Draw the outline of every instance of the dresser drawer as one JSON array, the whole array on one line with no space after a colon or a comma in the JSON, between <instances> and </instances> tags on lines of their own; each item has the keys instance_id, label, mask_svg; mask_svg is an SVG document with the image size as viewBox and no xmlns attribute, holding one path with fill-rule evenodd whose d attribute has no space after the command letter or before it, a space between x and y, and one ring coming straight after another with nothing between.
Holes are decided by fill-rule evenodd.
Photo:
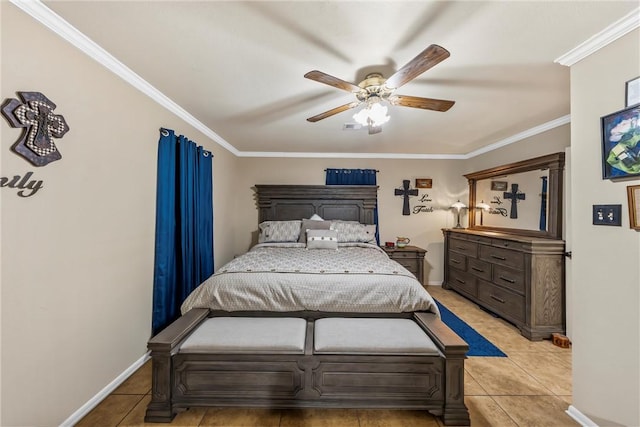
<instances>
[{"instance_id":1,"label":"dresser drawer","mask_svg":"<svg viewBox=\"0 0 640 427\"><path fill-rule=\"evenodd\" d=\"M450 266L460 270L465 271L467 270L467 257L464 255L451 251L449 251L448 262Z\"/></svg>"},{"instance_id":2,"label":"dresser drawer","mask_svg":"<svg viewBox=\"0 0 640 427\"><path fill-rule=\"evenodd\" d=\"M514 270L503 266L495 265L493 271L493 282L500 285L508 288L520 293L525 293L525 281L524 272L521 270Z\"/></svg>"},{"instance_id":3,"label":"dresser drawer","mask_svg":"<svg viewBox=\"0 0 640 427\"><path fill-rule=\"evenodd\" d=\"M487 244L491 244L493 239L489 238L489 237L473 235L468 235L470 236L466 236L467 240L480 243Z\"/></svg>"},{"instance_id":4,"label":"dresser drawer","mask_svg":"<svg viewBox=\"0 0 640 427\"><path fill-rule=\"evenodd\" d=\"M491 245L494 246L502 248L507 248L517 250L523 250L527 248L527 244L522 242L513 240L495 239L491 239Z\"/></svg>"},{"instance_id":5,"label":"dresser drawer","mask_svg":"<svg viewBox=\"0 0 640 427\"><path fill-rule=\"evenodd\" d=\"M518 295L512 292L494 285L488 282L483 281L479 281L477 289L478 293L478 299L490 307L494 309L496 313L517 321L525 321L525 300L524 296Z\"/></svg>"},{"instance_id":6,"label":"dresser drawer","mask_svg":"<svg viewBox=\"0 0 640 427\"><path fill-rule=\"evenodd\" d=\"M467 294L476 298L477 294L477 279L472 275L468 273L463 272L452 269L449 276L449 286L459 291Z\"/></svg>"},{"instance_id":7,"label":"dresser drawer","mask_svg":"<svg viewBox=\"0 0 640 427\"><path fill-rule=\"evenodd\" d=\"M472 257L477 257L478 249L478 244L470 241L462 240L451 238L449 244L449 250L466 255Z\"/></svg>"},{"instance_id":8,"label":"dresser drawer","mask_svg":"<svg viewBox=\"0 0 640 427\"><path fill-rule=\"evenodd\" d=\"M511 249L499 248L491 246L481 245L479 252L479 258L492 263L520 270L524 269L524 253L514 251Z\"/></svg>"},{"instance_id":9,"label":"dresser drawer","mask_svg":"<svg viewBox=\"0 0 640 427\"><path fill-rule=\"evenodd\" d=\"M491 264L485 261L480 260L471 258L472 259L468 259L468 266L467 271L476 276L482 279L489 281L491 280L492 269L491 268Z\"/></svg>"}]
</instances>

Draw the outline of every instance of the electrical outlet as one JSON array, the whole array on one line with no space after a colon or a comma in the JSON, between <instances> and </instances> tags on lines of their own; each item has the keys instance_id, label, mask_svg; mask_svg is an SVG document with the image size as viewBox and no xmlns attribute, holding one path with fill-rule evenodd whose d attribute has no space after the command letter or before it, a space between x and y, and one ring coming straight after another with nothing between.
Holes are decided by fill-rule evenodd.
<instances>
[{"instance_id":1,"label":"electrical outlet","mask_svg":"<svg viewBox=\"0 0 640 427\"><path fill-rule=\"evenodd\" d=\"M617 226L621 226L621 205L593 205L593 225L602 225Z\"/></svg>"}]
</instances>

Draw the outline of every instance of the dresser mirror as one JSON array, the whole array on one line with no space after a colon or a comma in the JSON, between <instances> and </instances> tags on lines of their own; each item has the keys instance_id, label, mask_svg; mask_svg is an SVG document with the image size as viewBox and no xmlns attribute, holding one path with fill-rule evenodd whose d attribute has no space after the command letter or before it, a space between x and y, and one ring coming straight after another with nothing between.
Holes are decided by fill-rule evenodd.
<instances>
[{"instance_id":1,"label":"dresser mirror","mask_svg":"<svg viewBox=\"0 0 640 427\"><path fill-rule=\"evenodd\" d=\"M562 201L564 153L552 154L464 175L469 181L469 228L476 230L497 231L529 236L562 239Z\"/></svg>"}]
</instances>

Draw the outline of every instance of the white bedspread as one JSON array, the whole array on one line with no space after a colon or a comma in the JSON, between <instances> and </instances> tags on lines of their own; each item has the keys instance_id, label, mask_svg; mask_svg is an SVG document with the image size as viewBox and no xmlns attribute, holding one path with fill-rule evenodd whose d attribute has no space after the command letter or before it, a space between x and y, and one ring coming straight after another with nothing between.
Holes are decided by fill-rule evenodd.
<instances>
[{"instance_id":1,"label":"white bedspread","mask_svg":"<svg viewBox=\"0 0 640 427\"><path fill-rule=\"evenodd\" d=\"M236 311L272 311L283 312L304 310L329 312L390 313L420 311L439 312L432 298L412 274L395 261L389 259L385 252L375 245L363 244L341 245L337 250L317 249L309 250L301 243L271 245L267 244L257 245L247 253L229 262L203 283L186 299L181 308L183 314L193 308L209 308L213 310Z\"/></svg>"}]
</instances>

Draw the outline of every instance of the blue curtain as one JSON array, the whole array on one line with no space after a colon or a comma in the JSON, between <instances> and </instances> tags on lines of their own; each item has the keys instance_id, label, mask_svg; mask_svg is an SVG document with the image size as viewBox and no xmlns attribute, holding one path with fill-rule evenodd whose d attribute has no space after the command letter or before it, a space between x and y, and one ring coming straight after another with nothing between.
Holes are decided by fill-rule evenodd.
<instances>
[{"instance_id":1,"label":"blue curtain","mask_svg":"<svg viewBox=\"0 0 640 427\"><path fill-rule=\"evenodd\" d=\"M152 326L154 335L180 316L180 306L190 292L214 272L213 256L213 241L212 154L183 136L176 137L173 130L161 129L158 151L155 258L154 275Z\"/></svg>"},{"instance_id":2,"label":"blue curtain","mask_svg":"<svg viewBox=\"0 0 640 427\"><path fill-rule=\"evenodd\" d=\"M541 177L542 181L541 200L541 205L540 218L539 229L542 231L546 231L546 221L547 199L547 177Z\"/></svg>"},{"instance_id":3,"label":"blue curtain","mask_svg":"<svg viewBox=\"0 0 640 427\"><path fill-rule=\"evenodd\" d=\"M332 169L328 168L326 171L326 185L377 185L376 170L372 169ZM374 222L376 225L376 241L378 245L380 241L379 237L378 214L377 202L374 211Z\"/></svg>"}]
</instances>

